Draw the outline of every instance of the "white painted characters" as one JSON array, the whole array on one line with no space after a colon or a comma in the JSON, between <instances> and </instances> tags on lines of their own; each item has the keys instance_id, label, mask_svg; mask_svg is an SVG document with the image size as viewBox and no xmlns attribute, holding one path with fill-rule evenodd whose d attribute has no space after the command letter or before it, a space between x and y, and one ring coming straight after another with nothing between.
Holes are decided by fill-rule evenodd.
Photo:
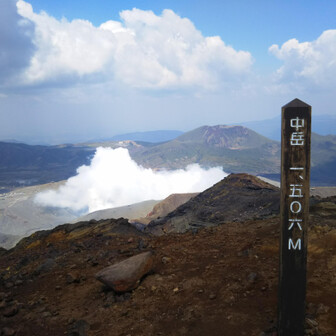
<instances>
[{"instance_id":1,"label":"white painted characters","mask_svg":"<svg viewBox=\"0 0 336 336\"><path fill-rule=\"evenodd\" d=\"M294 127L296 131L291 134L290 140L290 144L294 146L303 146L304 144L304 132L299 130L302 128L304 128L305 122L305 120L298 117L295 118L291 119L290 120L290 125L293 129Z\"/></svg>"},{"instance_id":2,"label":"white painted characters","mask_svg":"<svg viewBox=\"0 0 336 336\"><path fill-rule=\"evenodd\" d=\"M302 226L303 222L302 218L298 218L301 214L302 209L302 205L300 199L304 197L303 192L303 184L296 183L292 183L288 186L290 191L288 194L290 199L292 199L289 206L290 213L292 218L288 218L289 224L288 230L292 230L297 227L302 233ZM302 181L304 179L303 175L304 169L303 167L290 167L291 173L296 175L296 178ZM297 239L295 245L291 237L288 241L288 249L291 250L291 249L296 250L301 250L301 238ZM291 119L291 127L302 127L300 125L304 125L304 119L302 122L296 121L296 123L292 122L292 120L302 120L297 118L298 119ZM299 173L299 175L296 174Z\"/></svg>"}]
</instances>

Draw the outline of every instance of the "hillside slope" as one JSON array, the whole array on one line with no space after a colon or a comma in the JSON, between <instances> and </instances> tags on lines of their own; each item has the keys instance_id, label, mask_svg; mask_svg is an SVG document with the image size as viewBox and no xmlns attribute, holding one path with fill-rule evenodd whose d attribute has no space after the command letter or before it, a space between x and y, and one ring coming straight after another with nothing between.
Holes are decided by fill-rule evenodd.
<instances>
[{"instance_id":1,"label":"hillside slope","mask_svg":"<svg viewBox=\"0 0 336 336\"><path fill-rule=\"evenodd\" d=\"M180 234L167 234L157 237L139 232L124 219L84 222L59 226L52 230L38 232L23 240L11 251L0 250L0 334L17 336L38 335L61 336L65 335L144 336L152 335L173 336L243 336L273 336L276 329L278 268L279 216L269 218L223 223L217 226ZM336 197L320 200L312 206L309 224L307 292L306 334L314 336L331 336L336 334L336 295L335 290L336 256ZM107 288L95 279L95 274L106 267L144 251L153 251L155 260L152 273L145 277L137 288L129 292L118 294ZM267 186L247 177L232 182L232 186L251 197L265 199L261 211L269 204L261 192ZM226 196L228 203L240 202L232 192ZM221 216L226 219L225 207ZM230 194L234 199L230 202Z\"/></svg>"},{"instance_id":2,"label":"hillside slope","mask_svg":"<svg viewBox=\"0 0 336 336\"><path fill-rule=\"evenodd\" d=\"M0 142L0 187L6 188L25 186L48 183L54 181L60 181L68 178L76 174L76 169L83 164L88 164L96 149L85 147L76 147L71 145L57 146L35 146L18 143L10 143Z\"/></svg>"},{"instance_id":3,"label":"hillside slope","mask_svg":"<svg viewBox=\"0 0 336 336\"><path fill-rule=\"evenodd\" d=\"M199 194L164 217L151 221L146 228L146 231L158 235L169 232L184 232L204 227L214 226L220 223L253 219L267 218L279 213L280 201L280 193L279 189L253 176L245 174L231 174L210 188Z\"/></svg>"}]
</instances>

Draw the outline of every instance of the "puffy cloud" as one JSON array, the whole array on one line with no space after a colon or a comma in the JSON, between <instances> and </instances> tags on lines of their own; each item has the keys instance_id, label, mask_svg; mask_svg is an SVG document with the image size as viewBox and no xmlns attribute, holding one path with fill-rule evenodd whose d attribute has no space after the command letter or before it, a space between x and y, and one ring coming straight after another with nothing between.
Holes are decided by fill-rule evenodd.
<instances>
[{"instance_id":1,"label":"puffy cloud","mask_svg":"<svg viewBox=\"0 0 336 336\"><path fill-rule=\"evenodd\" d=\"M202 191L211 186L226 176L222 169L218 167L207 170L203 169L197 164L191 165L186 168L172 171L155 171L141 167L135 162L130 157L127 149L121 148L114 149L108 148L98 148L92 160L90 166L82 166L78 168L77 175L68 179L65 185L60 187L57 191L52 190L40 193L36 198L36 202L46 206L72 208L75 211L81 211L86 210L90 212L102 209L121 206L152 199L160 200L174 193L198 192Z\"/></svg>"},{"instance_id":2,"label":"puffy cloud","mask_svg":"<svg viewBox=\"0 0 336 336\"><path fill-rule=\"evenodd\" d=\"M23 1L18 1L17 6L20 14L35 23L36 28L35 30L34 41L37 51L32 59L30 66L27 70L24 78L27 83L36 83L48 81L56 81L61 77L83 76L87 74L91 74L98 71L102 71L108 60L113 46L113 38L110 34L98 33L98 29L93 26L90 22L82 20L76 20L69 22L65 19L59 21L43 12L39 14L34 13L31 5Z\"/></svg>"},{"instance_id":3,"label":"puffy cloud","mask_svg":"<svg viewBox=\"0 0 336 336\"><path fill-rule=\"evenodd\" d=\"M66 19L58 20L43 12L36 14L29 3L19 0L17 4L19 14L34 22L36 27L34 40L37 50L24 77L26 84L34 84L64 80L83 80L104 81L117 81L133 87L144 88L172 89L184 87L192 87L211 88L216 87L221 83L230 83L249 73L253 61L250 53L243 51L238 51L227 45L217 36L205 37L198 31L190 20L180 17L171 10L164 10L161 15L157 15L150 11L144 11L139 9L125 10L120 13L121 21L108 21L97 27L93 26L89 21L79 20L67 21Z\"/></svg>"},{"instance_id":4,"label":"puffy cloud","mask_svg":"<svg viewBox=\"0 0 336 336\"><path fill-rule=\"evenodd\" d=\"M15 76L27 66L29 65L30 59L34 50L34 46L31 40L33 35L34 29L33 23L18 14L14 0L1 0L0 5L0 82L2 86L6 84L8 85L15 80Z\"/></svg>"},{"instance_id":5,"label":"puffy cloud","mask_svg":"<svg viewBox=\"0 0 336 336\"><path fill-rule=\"evenodd\" d=\"M292 39L286 42L280 47L277 44L270 46L269 51L285 63L277 71L276 78L279 82L296 85L300 88L308 89L310 88L314 89L318 88L325 89L329 88L333 89L336 84L336 30L327 30L320 35L316 41L300 43L297 39Z\"/></svg>"}]
</instances>

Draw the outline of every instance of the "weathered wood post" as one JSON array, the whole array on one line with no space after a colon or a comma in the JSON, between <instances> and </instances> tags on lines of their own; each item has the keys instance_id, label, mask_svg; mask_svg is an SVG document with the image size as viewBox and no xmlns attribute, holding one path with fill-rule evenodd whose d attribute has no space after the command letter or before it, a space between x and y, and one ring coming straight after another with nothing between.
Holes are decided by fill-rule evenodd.
<instances>
[{"instance_id":1,"label":"weathered wood post","mask_svg":"<svg viewBox=\"0 0 336 336\"><path fill-rule=\"evenodd\" d=\"M278 336L304 336L306 284L307 240L307 230L309 210L310 166L311 122L311 107L298 99L294 100L282 107L281 164L281 223L280 246L279 286L278 309Z\"/></svg>"}]
</instances>

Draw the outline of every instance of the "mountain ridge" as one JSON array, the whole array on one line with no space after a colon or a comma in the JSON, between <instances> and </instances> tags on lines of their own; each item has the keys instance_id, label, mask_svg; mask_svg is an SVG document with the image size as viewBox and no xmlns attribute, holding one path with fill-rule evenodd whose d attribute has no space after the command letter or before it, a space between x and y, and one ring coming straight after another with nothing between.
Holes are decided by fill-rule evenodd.
<instances>
[{"instance_id":1,"label":"mountain ridge","mask_svg":"<svg viewBox=\"0 0 336 336\"><path fill-rule=\"evenodd\" d=\"M280 168L280 143L265 137L243 126L229 125L217 125L215 126L202 126L189 132L184 133L175 139L162 143L138 143L132 140L125 140L114 142L51 146L32 146L24 144L0 142L0 192L4 192L21 186L41 184L66 179L76 174L76 170L80 165L89 164L97 146L116 148L121 146L128 149L132 158L139 164L147 168L158 169L182 169L190 164L197 163L206 168L220 165L226 173L247 173L274 178L279 178ZM336 185L336 177L333 173L336 168L336 135L324 136L312 133L312 169L311 180L314 185Z\"/></svg>"},{"instance_id":2,"label":"mountain ridge","mask_svg":"<svg viewBox=\"0 0 336 336\"><path fill-rule=\"evenodd\" d=\"M217 126L203 126L189 132L185 133L179 137L169 142L149 148L145 148L141 153L134 153L133 157L138 163L147 167L177 169L186 167L188 164L197 163L205 167L222 166L224 171L230 173L234 173L245 172L254 174L267 173L275 173L279 171L280 163L280 145L275 141L266 138L253 131L241 126L215 125Z\"/></svg>"},{"instance_id":3,"label":"mountain ridge","mask_svg":"<svg viewBox=\"0 0 336 336\"><path fill-rule=\"evenodd\" d=\"M213 186L200 193L164 217L151 221L144 230L148 232L159 235L164 233L173 232L183 233L184 232L204 227L215 226L220 223L242 221L249 219L264 219L278 214L280 209L280 189L254 176L246 174L231 174Z\"/></svg>"}]
</instances>

